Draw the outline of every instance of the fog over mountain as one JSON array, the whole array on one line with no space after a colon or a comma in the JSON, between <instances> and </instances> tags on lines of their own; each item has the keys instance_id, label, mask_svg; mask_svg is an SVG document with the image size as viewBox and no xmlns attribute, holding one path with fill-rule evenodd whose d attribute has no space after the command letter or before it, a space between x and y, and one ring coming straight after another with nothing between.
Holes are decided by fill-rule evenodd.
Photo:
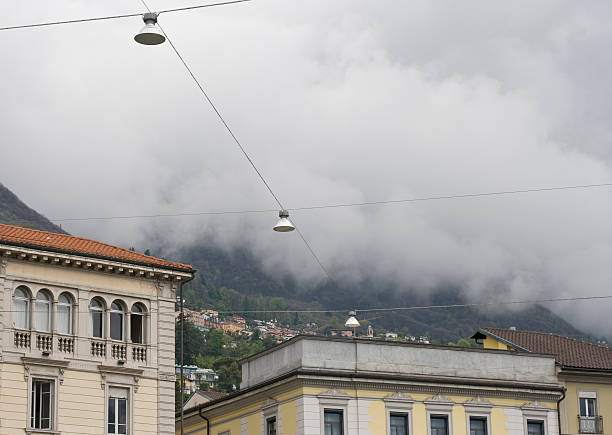
<instances>
[{"instance_id":1,"label":"fog over mountain","mask_svg":"<svg viewBox=\"0 0 612 435\"><path fill-rule=\"evenodd\" d=\"M412 2L255 0L249 3L161 15L159 20L285 205L289 207L612 182L612 83L611 2L465 3L416 1ZM116 20L0 32L0 51L3 60L0 181L31 206L51 218L140 215L229 210L277 209L275 204L167 44L154 47L138 46L132 38L142 25L138 17ZM612 187L295 212L291 215L335 279L350 283L372 279L426 292L444 283L453 283L478 300L603 295L610 294L612 246ZM273 276L291 275L306 283L318 284L325 278L296 233L278 234L270 230L278 215L273 213L124 220L63 222L70 233L141 248L161 242L169 256L178 247L198 243L250 249ZM4 7L0 26L142 11L140 2L57 0L53 8L41 9L39 2L10 0ZM578 326L601 335L612 336L611 300L546 305ZM150 0L153 10L199 2Z\"/></svg>"}]
</instances>

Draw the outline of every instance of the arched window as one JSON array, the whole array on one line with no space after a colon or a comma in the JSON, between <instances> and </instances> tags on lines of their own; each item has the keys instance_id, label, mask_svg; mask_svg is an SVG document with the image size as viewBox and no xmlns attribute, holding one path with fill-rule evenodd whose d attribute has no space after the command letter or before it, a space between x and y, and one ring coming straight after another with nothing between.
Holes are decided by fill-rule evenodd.
<instances>
[{"instance_id":1,"label":"arched window","mask_svg":"<svg viewBox=\"0 0 612 435\"><path fill-rule=\"evenodd\" d=\"M72 334L73 316L73 310L72 297L67 293L63 293L58 297L57 316L57 331L62 334Z\"/></svg>"},{"instance_id":2,"label":"arched window","mask_svg":"<svg viewBox=\"0 0 612 435\"><path fill-rule=\"evenodd\" d=\"M13 298L13 319L15 328L25 329L29 329L29 324L30 302L28 291L24 287L20 287L15 290Z\"/></svg>"},{"instance_id":3,"label":"arched window","mask_svg":"<svg viewBox=\"0 0 612 435\"><path fill-rule=\"evenodd\" d=\"M124 341L124 311L121 304L117 300L111 304L110 323L110 339Z\"/></svg>"},{"instance_id":4,"label":"arched window","mask_svg":"<svg viewBox=\"0 0 612 435\"><path fill-rule=\"evenodd\" d=\"M99 338L104 338L104 305L99 299L93 298L90 303L91 328L91 333L92 337Z\"/></svg>"},{"instance_id":5,"label":"arched window","mask_svg":"<svg viewBox=\"0 0 612 435\"><path fill-rule=\"evenodd\" d=\"M50 294L46 291L40 290L36 296L35 307L35 329L39 331L50 332L51 330L51 298Z\"/></svg>"},{"instance_id":6,"label":"arched window","mask_svg":"<svg viewBox=\"0 0 612 435\"><path fill-rule=\"evenodd\" d=\"M134 304L131 311L130 324L131 336L131 340L133 343L142 344L145 342L145 309L139 304Z\"/></svg>"}]
</instances>

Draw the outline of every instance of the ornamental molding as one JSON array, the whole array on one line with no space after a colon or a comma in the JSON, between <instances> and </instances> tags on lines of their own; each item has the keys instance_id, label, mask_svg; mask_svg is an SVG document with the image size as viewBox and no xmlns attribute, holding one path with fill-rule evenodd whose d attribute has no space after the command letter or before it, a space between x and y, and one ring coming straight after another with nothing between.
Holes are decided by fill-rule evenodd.
<instances>
[{"instance_id":1,"label":"ornamental molding","mask_svg":"<svg viewBox=\"0 0 612 435\"><path fill-rule=\"evenodd\" d=\"M396 392L385 396L383 400L387 402L413 402L415 401L411 396L404 394L401 392Z\"/></svg>"},{"instance_id":2,"label":"ornamental molding","mask_svg":"<svg viewBox=\"0 0 612 435\"><path fill-rule=\"evenodd\" d=\"M435 397L437 395L462 396L474 397L479 396L493 398L514 399L519 400L556 402L561 396L561 392L552 389L539 391L518 386L514 388L508 386L500 387L493 386L489 387L476 385L443 385L436 383L415 382L411 381L390 382L383 380L355 380L351 381L338 378L332 379L319 378L308 375L300 375L299 379L304 386L319 387L337 389L352 389L356 388L360 390L399 392L414 394L431 394Z\"/></svg>"},{"instance_id":3,"label":"ornamental molding","mask_svg":"<svg viewBox=\"0 0 612 435\"><path fill-rule=\"evenodd\" d=\"M62 267L79 269L144 279L161 280L175 282L188 281L193 277L193 272L184 272L158 267L141 265L107 259L96 258L85 255L75 255L41 249L29 248L0 244L0 273L5 274L8 259L38 263Z\"/></svg>"},{"instance_id":4,"label":"ornamental molding","mask_svg":"<svg viewBox=\"0 0 612 435\"><path fill-rule=\"evenodd\" d=\"M332 397L349 398L348 394L339 390L335 388L333 388L325 392L319 394L318 397Z\"/></svg>"},{"instance_id":5,"label":"ornamental molding","mask_svg":"<svg viewBox=\"0 0 612 435\"><path fill-rule=\"evenodd\" d=\"M529 411L546 411L550 410L550 408L546 406L536 399L535 401L524 404L521 408L522 410Z\"/></svg>"},{"instance_id":6,"label":"ornamental molding","mask_svg":"<svg viewBox=\"0 0 612 435\"><path fill-rule=\"evenodd\" d=\"M494 405L493 403L479 395L470 400L467 401L463 404L467 406L478 407L493 407Z\"/></svg>"},{"instance_id":7,"label":"ornamental molding","mask_svg":"<svg viewBox=\"0 0 612 435\"><path fill-rule=\"evenodd\" d=\"M424 401L424 403L429 404L454 404L455 402L449 398L445 396L440 393L436 394L436 395L429 398Z\"/></svg>"}]
</instances>

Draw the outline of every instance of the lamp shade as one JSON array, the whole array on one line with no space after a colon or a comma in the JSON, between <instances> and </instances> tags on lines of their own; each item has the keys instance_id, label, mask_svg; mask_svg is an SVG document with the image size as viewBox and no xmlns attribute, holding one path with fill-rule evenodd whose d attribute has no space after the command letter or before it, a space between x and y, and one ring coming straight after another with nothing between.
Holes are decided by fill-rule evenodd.
<instances>
[{"instance_id":1,"label":"lamp shade","mask_svg":"<svg viewBox=\"0 0 612 435\"><path fill-rule=\"evenodd\" d=\"M295 230L294 226L289 219L289 214L286 210L282 210L278 213L280 218L279 220L273 228L275 231L280 232L289 232Z\"/></svg>"},{"instance_id":2,"label":"lamp shade","mask_svg":"<svg viewBox=\"0 0 612 435\"><path fill-rule=\"evenodd\" d=\"M355 328L360 326L360 324L357 319L353 316L350 316L345 323L345 325L346 327Z\"/></svg>"},{"instance_id":3,"label":"lamp shade","mask_svg":"<svg viewBox=\"0 0 612 435\"><path fill-rule=\"evenodd\" d=\"M145 25L134 38L135 41L141 44L146 45L158 45L164 42L166 39L163 33L157 26L157 14L148 12L143 15L143 20Z\"/></svg>"}]
</instances>

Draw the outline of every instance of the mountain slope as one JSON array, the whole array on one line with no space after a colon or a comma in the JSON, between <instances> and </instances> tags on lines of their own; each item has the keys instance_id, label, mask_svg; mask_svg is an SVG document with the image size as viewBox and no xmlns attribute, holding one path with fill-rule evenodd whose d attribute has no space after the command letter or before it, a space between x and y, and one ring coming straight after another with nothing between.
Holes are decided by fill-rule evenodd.
<instances>
[{"instance_id":1,"label":"mountain slope","mask_svg":"<svg viewBox=\"0 0 612 435\"><path fill-rule=\"evenodd\" d=\"M66 233L61 229L50 221L45 217L29 207L24 203L10 190L0 183L0 222L2 223L26 227L41 230L59 233Z\"/></svg>"}]
</instances>

